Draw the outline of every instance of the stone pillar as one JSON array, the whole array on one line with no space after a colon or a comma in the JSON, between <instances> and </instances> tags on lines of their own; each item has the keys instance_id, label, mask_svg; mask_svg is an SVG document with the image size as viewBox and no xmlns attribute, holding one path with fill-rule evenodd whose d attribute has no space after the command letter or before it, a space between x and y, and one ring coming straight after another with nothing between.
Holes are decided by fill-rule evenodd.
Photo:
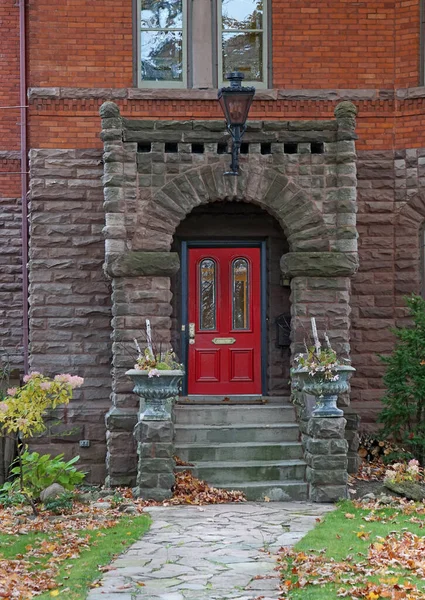
<instances>
[{"instance_id":1,"label":"stone pillar","mask_svg":"<svg viewBox=\"0 0 425 600\"><path fill-rule=\"evenodd\" d=\"M156 341L167 347L170 341L170 276L179 269L179 259L176 253L144 252L129 252L121 254L107 255L104 270L113 280L113 317L112 322L113 358L112 407L107 416L108 442L107 468L109 485L134 485L138 471L136 445L133 434L134 428L138 421L137 410L139 400L133 392L133 385L124 372L133 367L136 356L134 338L138 338L141 343L140 335L144 328L146 318L150 319ZM135 434L139 445L139 470L144 450L141 446L140 426Z\"/></svg>"},{"instance_id":2,"label":"stone pillar","mask_svg":"<svg viewBox=\"0 0 425 600\"><path fill-rule=\"evenodd\" d=\"M291 348L294 355L305 351L305 342L311 334L310 318L315 316L319 332L326 332L339 357L350 358L350 276L357 270L357 255L352 252L335 252L318 252L288 253L281 258L281 269L285 277L291 278L292 342ZM311 417L311 407L307 406L306 397L298 390L294 390L307 468L307 480L309 484L309 500L317 502L330 502L347 497L348 442L345 438L345 428L348 421L343 417L331 417L325 418ZM342 394L339 398L339 407L348 410L349 394ZM350 431L353 450L356 440L355 431ZM350 424L354 424L354 419L350 418ZM354 456L350 464L353 468Z\"/></svg>"},{"instance_id":3,"label":"stone pillar","mask_svg":"<svg viewBox=\"0 0 425 600\"><path fill-rule=\"evenodd\" d=\"M127 157L123 141L123 124L118 106L112 102L105 102L99 110L102 121L102 130L101 137L104 143L104 152L103 156L104 166L103 184L105 219L103 233L105 240L105 258L106 264L115 256L124 254L127 247L127 205L135 194L135 157ZM120 367L113 356L111 397L113 406L106 416L106 424L107 428L106 485L110 486L134 484L137 465L136 446L133 436L133 428L137 421L136 400L132 398L129 403L121 402L117 395L124 390L117 389L117 371ZM112 338L114 356L117 341L114 331ZM130 173L132 159L134 166L134 174ZM128 381L128 392L132 386ZM117 314L113 307L113 315Z\"/></svg>"},{"instance_id":4,"label":"stone pillar","mask_svg":"<svg viewBox=\"0 0 425 600\"><path fill-rule=\"evenodd\" d=\"M347 470L347 456L348 444L344 437L345 433L346 419L342 417L332 418L312 418L308 421L305 459L307 463L307 481L309 485L309 499L314 502L334 502L348 497L347 486L348 475Z\"/></svg>"},{"instance_id":5,"label":"stone pillar","mask_svg":"<svg viewBox=\"0 0 425 600\"><path fill-rule=\"evenodd\" d=\"M137 424L134 430L134 435L137 441L139 459L135 495L152 500L160 501L172 497L172 487L175 483L174 468L174 426L171 420L155 421L142 419Z\"/></svg>"}]
</instances>

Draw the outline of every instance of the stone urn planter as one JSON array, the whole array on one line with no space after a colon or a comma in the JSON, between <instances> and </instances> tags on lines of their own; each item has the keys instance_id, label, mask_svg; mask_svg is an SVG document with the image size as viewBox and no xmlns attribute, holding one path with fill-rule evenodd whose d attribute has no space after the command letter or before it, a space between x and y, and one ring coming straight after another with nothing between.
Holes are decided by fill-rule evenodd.
<instances>
[{"instance_id":1,"label":"stone urn planter","mask_svg":"<svg viewBox=\"0 0 425 600\"><path fill-rule=\"evenodd\" d=\"M337 407L338 394L342 393L347 391L349 386L348 382L350 374L354 372L355 368L349 365L340 365L334 369L339 378L335 381L326 380L317 373L314 375L309 374L309 369L306 367L298 367L291 369L291 375L293 384L295 388L314 396L316 400L316 405L311 416L319 418L328 417L340 417L344 414L342 410Z\"/></svg>"},{"instance_id":2,"label":"stone urn planter","mask_svg":"<svg viewBox=\"0 0 425 600\"><path fill-rule=\"evenodd\" d=\"M132 380L134 384L133 392L145 400L145 411L139 415L139 420L148 421L154 421L171 420L171 411L172 401L174 397L178 396L180 390L182 378L185 373L181 370L161 370L159 376L149 377L147 370L130 369L126 373Z\"/></svg>"}]
</instances>

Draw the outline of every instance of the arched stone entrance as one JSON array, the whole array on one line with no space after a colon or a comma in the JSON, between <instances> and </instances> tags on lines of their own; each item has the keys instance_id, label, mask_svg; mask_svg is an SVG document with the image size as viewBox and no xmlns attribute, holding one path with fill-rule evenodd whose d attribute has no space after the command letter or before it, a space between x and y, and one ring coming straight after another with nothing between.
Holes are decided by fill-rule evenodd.
<instances>
[{"instance_id":1,"label":"arched stone entrance","mask_svg":"<svg viewBox=\"0 0 425 600\"><path fill-rule=\"evenodd\" d=\"M342 103L336 108L334 121L251 123L246 136L250 152L241 161L241 175L237 178L225 177L227 156L220 156L219 148L228 141L221 122L212 121L160 122L122 119L116 104L108 102L101 107L104 146L105 270L113 282L113 371L112 408L108 417L108 456L109 484L132 483L135 475L135 450L132 432L136 416L136 400L123 373L131 366L128 353L146 318L150 318L158 339L169 344L173 336L172 318L173 314L171 280L180 269L179 255L172 247L174 236L181 222L197 207L217 202L244 202L261 207L279 223L288 243L288 251L281 258L281 276L291 285L291 354L302 351L312 315L316 318L320 331L326 330L336 350L343 356L349 356L350 302L350 278L357 268L355 133L355 107L350 103ZM289 141L299 152L295 155L284 151Z\"/></svg>"},{"instance_id":2,"label":"arched stone entrance","mask_svg":"<svg viewBox=\"0 0 425 600\"><path fill-rule=\"evenodd\" d=\"M246 243L264 243L264 271L265 313L264 317L266 331L262 358L264 366L264 390L267 395L276 396L286 396L290 395L289 382L289 369L290 349L289 332L285 327L290 325L290 291L289 280L282 280L280 268L280 259L289 249L287 241L279 224L272 216L257 205L244 202L215 202L197 206L179 225L175 232L171 249L179 254L182 267L182 245L187 244L214 244L236 242L242 246ZM187 281L182 281L182 268L171 278L172 304L172 346L180 357L183 353L181 331L182 321L182 310L181 299L184 292L183 285L187 285Z\"/></svg>"}]
</instances>

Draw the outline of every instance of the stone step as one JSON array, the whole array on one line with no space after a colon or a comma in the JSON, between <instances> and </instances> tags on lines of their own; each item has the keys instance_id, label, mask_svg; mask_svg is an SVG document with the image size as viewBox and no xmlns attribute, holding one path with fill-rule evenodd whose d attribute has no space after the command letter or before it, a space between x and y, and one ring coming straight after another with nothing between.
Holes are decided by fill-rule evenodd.
<instances>
[{"instance_id":1,"label":"stone step","mask_svg":"<svg viewBox=\"0 0 425 600\"><path fill-rule=\"evenodd\" d=\"M255 395L217 396L191 395L189 396L179 396L177 403L179 405L215 405L219 406L240 405L270 405L290 403L290 396L259 396Z\"/></svg>"},{"instance_id":2,"label":"stone step","mask_svg":"<svg viewBox=\"0 0 425 600\"><path fill-rule=\"evenodd\" d=\"M243 424L294 423L296 419L294 407L290 404L283 405L244 405L240 406L234 405L207 405L203 406L197 405L176 405L174 411L177 424L224 425Z\"/></svg>"},{"instance_id":3,"label":"stone step","mask_svg":"<svg viewBox=\"0 0 425 600\"><path fill-rule=\"evenodd\" d=\"M218 425L214 426L206 425L175 425L175 441L176 445L187 443L201 444L206 443L257 442L295 442L299 440L299 428L297 423L288 423L286 424L241 424L229 426Z\"/></svg>"},{"instance_id":4,"label":"stone step","mask_svg":"<svg viewBox=\"0 0 425 600\"><path fill-rule=\"evenodd\" d=\"M177 467L175 471L191 470L194 476L216 487L220 487L224 484L229 484L238 485L239 482L263 482L273 480L277 481L294 480L304 481L305 475L306 464L303 460L297 459L292 460L276 461L199 461L192 467L185 466Z\"/></svg>"},{"instance_id":5,"label":"stone step","mask_svg":"<svg viewBox=\"0 0 425 600\"><path fill-rule=\"evenodd\" d=\"M249 501L264 501L265 499L271 501L304 501L308 499L308 487L307 483L300 481L266 481L262 482L241 482L236 485L230 484L222 484L221 488L229 490L237 490L243 492Z\"/></svg>"},{"instance_id":6,"label":"stone step","mask_svg":"<svg viewBox=\"0 0 425 600\"><path fill-rule=\"evenodd\" d=\"M303 457L303 451L301 443L297 442L277 443L250 442L248 443L233 443L211 444L206 445L202 444L176 444L175 452L178 457L187 462L204 461L261 460L277 460L300 459Z\"/></svg>"}]
</instances>

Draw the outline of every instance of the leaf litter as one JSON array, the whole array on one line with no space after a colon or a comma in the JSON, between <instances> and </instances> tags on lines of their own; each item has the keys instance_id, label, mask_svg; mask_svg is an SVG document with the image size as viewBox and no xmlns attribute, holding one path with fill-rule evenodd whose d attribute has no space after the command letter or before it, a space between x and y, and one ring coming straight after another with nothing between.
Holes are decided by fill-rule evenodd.
<instances>
[{"instance_id":1,"label":"leaf litter","mask_svg":"<svg viewBox=\"0 0 425 600\"><path fill-rule=\"evenodd\" d=\"M281 571L281 599L288 598L291 591L309 586L323 586L330 583L336 584L336 598L348 598L352 600L425 600L425 591L417 587L411 578L425 581L425 537L419 536L404 528L400 531L393 531L384 537L377 537L374 541L370 540L367 552L347 556L345 560L336 560L325 555L327 549L311 550L307 553L284 547L279 550L277 568ZM367 522L376 521L397 525L396 518L400 515L410 517L409 521L422 528L424 527L425 506L402 498L393 498L390 509L397 511L393 514L388 514L378 500L363 502L357 501L353 502L354 508L369 509L368 514L358 515L346 512L344 516L347 520L361 519ZM370 535L363 524L351 532L357 537L369 541ZM367 580L375 575L379 582Z\"/></svg>"},{"instance_id":2,"label":"leaf litter","mask_svg":"<svg viewBox=\"0 0 425 600\"><path fill-rule=\"evenodd\" d=\"M116 526L121 518L130 516L119 510L119 505L111 505L106 497L93 503L85 504L75 500L71 511L60 515L44 510L37 517L33 516L30 507L0 507L0 533L16 538L32 533L49 534L48 539L36 539L33 545L26 546L24 554L16 555L14 559L4 559L0 550L0 598L19 600L28 600L48 590L52 597L59 595L58 585L55 581L59 574L59 569L64 561L78 558L82 551L88 549L93 542L87 535L87 531L98 531L97 536L105 535L99 530ZM162 502L134 498L129 488L115 488L110 494L117 493L126 501L130 501L136 510L136 516L142 513L146 507L158 505L168 506L185 504L198 505L215 504L246 501L243 493L215 488L195 478L189 469L176 474L176 481L173 491L173 497ZM99 567L100 572L108 567ZM73 568L71 564L65 568Z\"/></svg>"}]
</instances>

